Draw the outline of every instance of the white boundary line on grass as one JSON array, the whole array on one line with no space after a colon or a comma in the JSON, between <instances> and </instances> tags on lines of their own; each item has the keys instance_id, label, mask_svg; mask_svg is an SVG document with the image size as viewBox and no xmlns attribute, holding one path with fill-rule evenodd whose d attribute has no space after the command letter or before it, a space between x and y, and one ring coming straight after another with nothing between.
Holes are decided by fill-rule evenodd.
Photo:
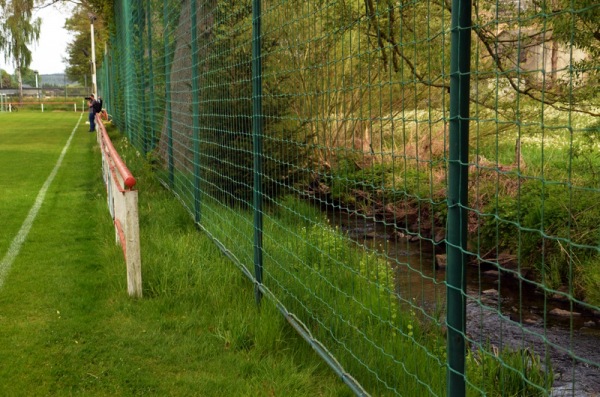
<instances>
[{"instance_id":1,"label":"white boundary line on grass","mask_svg":"<svg viewBox=\"0 0 600 397\"><path fill-rule=\"evenodd\" d=\"M3 287L5 278L9 271L15 259L19 253L21 248L44 201L46 193L62 164L64 158L83 116L82 112L80 117L62 151L56 164L38 194L35 202L28 214L19 231L13 240L7 252L0 263L0 289Z\"/></svg>"}]
</instances>

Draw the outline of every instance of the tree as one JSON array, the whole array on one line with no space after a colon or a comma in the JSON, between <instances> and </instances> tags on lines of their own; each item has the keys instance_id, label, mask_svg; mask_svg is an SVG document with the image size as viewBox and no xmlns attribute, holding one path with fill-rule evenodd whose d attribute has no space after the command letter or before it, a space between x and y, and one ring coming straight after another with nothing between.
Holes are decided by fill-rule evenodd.
<instances>
[{"instance_id":1,"label":"tree","mask_svg":"<svg viewBox=\"0 0 600 397\"><path fill-rule=\"evenodd\" d=\"M499 81L518 94L561 111L578 112L599 115L590 106L597 91L600 32L596 21L600 16L600 4L590 0L535 0L516 3L508 2L500 3L486 0L478 4L475 10L476 19L473 30L477 39L475 43L479 51L480 69L484 64L487 69L478 73L480 81ZM511 101L512 96L505 96L507 108L514 105ZM446 0L446 8L451 11L450 3Z\"/></svg>"},{"instance_id":2,"label":"tree","mask_svg":"<svg viewBox=\"0 0 600 397\"><path fill-rule=\"evenodd\" d=\"M23 84L33 87L35 87L36 81L36 71L33 70L29 68L22 68L21 73L21 79Z\"/></svg>"},{"instance_id":3,"label":"tree","mask_svg":"<svg viewBox=\"0 0 600 397\"><path fill-rule=\"evenodd\" d=\"M91 58L90 52L91 48L90 29L90 24L89 13L95 15L97 19L94 21L95 33L96 55L96 66L102 63L104 45L107 41L108 33L106 28L113 17L113 0L82 0L78 1L62 0L38 0L41 8L70 3L75 3L76 5L71 16L65 23L65 28L75 34L75 39L67 47L68 56L64 59L69 65L66 69L66 74L70 80L77 81L83 84L86 76L90 74Z\"/></svg>"},{"instance_id":4,"label":"tree","mask_svg":"<svg viewBox=\"0 0 600 397\"><path fill-rule=\"evenodd\" d=\"M0 11L2 11L0 14L0 26L4 26L6 22L5 14L4 10L6 6L6 4L5 0L0 0ZM0 50L3 50L6 45L6 40L5 36L4 29L0 29Z\"/></svg>"},{"instance_id":5,"label":"tree","mask_svg":"<svg viewBox=\"0 0 600 397\"><path fill-rule=\"evenodd\" d=\"M511 95L497 96L498 84L505 85L515 93L560 110L582 112L597 115L589 107L590 99L597 94L597 83L600 72L598 60L600 55L600 29L597 22L600 17L600 4L595 0L544 0L504 1L482 0L473 4L473 53L477 63L478 97L470 99L482 106L497 109L496 99L500 99L500 107L511 108L515 105ZM396 80L413 82L418 91L431 90L449 91L448 69L450 36L448 32L452 10L451 0L434 0L430 2L412 2L385 0L366 0L357 3L341 0L336 2L334 15L329 21L339 33L350 27L357 27L372 53L378 55L380 72L392 72ZM587 56L582 60L569 54L571 48L582 50ZM529 57L533 61L535 56L538 64L534 66L526 64ZM559 52L563 59L559 63Z\"/></svg>"},{"instance_id":6,"label":"tree","mask_svg":"<svg viewBox=\"0 0 600 397\"><path fill-rule=\"evenodd\" d=\"M0 69L0 88L12 88L12 81L11 77L9 73L3 69Z\"/></svg>"},{"instance_id":7,"label":"tree","mask_svg":"<svg viewBox=\"0 0 600 397\"><path fill-rule=\"evenodd\" d=\"M1 3L4 19L0 27L1 31L0 37L3 37L0 41L1 48L5 53L6 60L13 62L17 76L19 89L19 98L21 102L23 97L21 71L26 68L31 64L32 58L31 50L27 47L39 39L41 24L41 18L32 19L32 13L34 6L34 0L9 0L8 3Z\"/></svg>"},{"instance_id":8,"label":"tree","mask_svg":"<svg viewBox=\"0 0 600 397\"><path fill-rule=\"evenodd\" d=\"M85 78L90 75L91 59L91 47L90 24L89 13L98 14L83 6L77 6L73 11L72 16L66 20L65 28L74 33L74 40L67 45L67 54L66 60L68 64L66 71L67 77L71 80L84 84ZM107 30L102 16L98 16L94 23L96 55L96 66L102 65L104 43L105 44L107 40Z\"/></svg>"},{"instance_id":9,"label":"tree","mask_svg":"<svg viewBox=\"0 0 600 397\"><path fill-rule=\"evenodd\" d=\"M587 74L589 79L596 83L587 85L588 90L584 90L583 96L588 97L597 93L597 83L600 76L600 29L600 3L596 0L541 0L536 5L540 11L549 15L549 24L552 31L552 39L567 45L572 45L584 51L588 56L584 59L573 64L574 73L579 76Z\"/></svg>"}]
</instances>

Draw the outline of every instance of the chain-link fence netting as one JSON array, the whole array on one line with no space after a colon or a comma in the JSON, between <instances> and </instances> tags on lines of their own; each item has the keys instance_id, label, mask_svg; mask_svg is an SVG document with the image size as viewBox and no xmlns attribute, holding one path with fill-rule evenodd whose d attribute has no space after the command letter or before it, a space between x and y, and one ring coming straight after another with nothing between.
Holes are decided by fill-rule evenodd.
<instances>
[{"instance_id":1,"label":"chain-link fence netting","mask_svg":"<svg viewBox=\"0 0 600 397\"><path fill-rule=\"evenodd\" d=\"M181 201L195 221L256 285L256 299L273 299L289 322L358 395L594 395L600 392L600 208L599 3L590 0L462 1L421 0L409 1L358 0L316 1L123 0L115 2L114 27L98 85L113 121L155 168L159 178Z\"/></svg>"}]
</instances>

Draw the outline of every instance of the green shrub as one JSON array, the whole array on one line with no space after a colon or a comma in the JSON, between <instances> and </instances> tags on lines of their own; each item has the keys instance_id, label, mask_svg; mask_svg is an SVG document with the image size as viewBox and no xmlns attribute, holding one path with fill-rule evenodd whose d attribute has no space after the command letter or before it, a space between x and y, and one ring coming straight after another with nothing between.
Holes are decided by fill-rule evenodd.
<instances>
[{"instance_id":1,"label":"green shrub","mask_svg":"<svg viewBox=\"0 0 600 397\"><path fill-rule=\"evenodd\" d=\"M591 266L582 266L583 262L594 262L598 256L598 245L600 241L600 226L597 221L600 217L600 208L597 204L600 193L576 188L567 184L549 184L536 180L523 182L517 197L505 196L489 204L484 212L497 215L485 217L479 233L479 242L482 253L495 249L499 253L506 250L517 255L522 270L534 268L537 281L542 282L548 288L557 289L563 285L573 285L576 298L585 299L588 283L581 280L593 280L595 268Z\"/></svg>"},{"instance_id":2,"label":"green shrub","mask_svg":"<svg viewBox=\"0 0 600 397\"><path fill-rule=\"evenodd\" d=\"M581 280L582 286L585 291L585 296L586 302L596 307L600 307L600 258L596 255L591 257L581 263L581 268L578 272L581 276Z\"/></svg>"}]
</instances>

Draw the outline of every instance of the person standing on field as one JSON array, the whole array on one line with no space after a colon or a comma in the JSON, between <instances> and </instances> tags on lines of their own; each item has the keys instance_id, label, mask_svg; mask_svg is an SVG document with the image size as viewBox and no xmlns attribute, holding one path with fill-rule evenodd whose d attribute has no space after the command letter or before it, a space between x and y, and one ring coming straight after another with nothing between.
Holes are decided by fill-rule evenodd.
<instances>
[{"instance_id":1,"label":"person standing on field","mask_svg":"<svg viewBox=\"0 0 600 397\"><path fill-rule=\"evenodd\" d=\"M95 130L95 116L96 112L95 107L95 102L96 104L95 98L93 94L92 93L89 97L88 101L89 113L89 118L90 128L89 132L94 132Z\"/></svg>"}]
</instances>

